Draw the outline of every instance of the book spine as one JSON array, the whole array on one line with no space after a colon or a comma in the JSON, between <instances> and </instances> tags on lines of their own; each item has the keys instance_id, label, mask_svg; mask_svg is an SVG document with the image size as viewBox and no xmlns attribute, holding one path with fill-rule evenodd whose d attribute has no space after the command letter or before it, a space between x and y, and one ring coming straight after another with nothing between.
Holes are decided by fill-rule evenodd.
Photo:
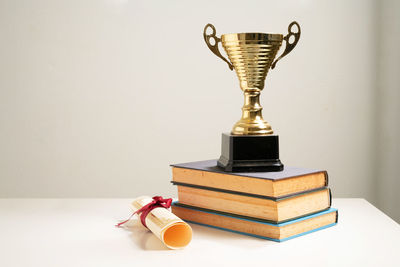
<instances>
[{"instance_id":1,"label":"book spine","mask_svg":"<svg viewBox=\"0 0 400 267\"><path fill-rule=\"evenodd\" d=\"M325 179L325 186L328 186L329 180L328 172L326 171L324 171Z\"/></svg>"}]
</instances>

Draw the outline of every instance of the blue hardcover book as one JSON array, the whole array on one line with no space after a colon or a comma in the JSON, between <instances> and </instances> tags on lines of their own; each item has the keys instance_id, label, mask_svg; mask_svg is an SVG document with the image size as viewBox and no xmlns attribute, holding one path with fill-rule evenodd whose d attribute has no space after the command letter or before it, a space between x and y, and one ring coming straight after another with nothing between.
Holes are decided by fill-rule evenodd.
<instances>
[{"instance_id":1,"label":"blue hardcover book","mask_svg":"<svg viewBox=\"0 0 400 267\"><path fill-rule=\"evenodd\" d=\"M284 241L310 233L336 225L338 218L338 210L333 208L328 209L324 211L302 217L282 223L272 223L268 221L242 216L238 216L233 214L221 213L200 208L183 205L178 202L174 202L172 205L172 212L185 221L224 230L265 239L280 242Z\"/></svg>"}]
</instances>

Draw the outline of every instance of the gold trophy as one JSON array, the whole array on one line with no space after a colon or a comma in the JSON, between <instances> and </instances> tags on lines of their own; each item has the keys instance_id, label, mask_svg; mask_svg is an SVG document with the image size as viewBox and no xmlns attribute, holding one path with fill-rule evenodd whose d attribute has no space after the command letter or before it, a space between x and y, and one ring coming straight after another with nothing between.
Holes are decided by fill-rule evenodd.
<instances>
[{"instance_id":1,"label":"gold trophy","mask_svg":"<svg viewBox=\"0 0 400 267\"><path fill-rule=\"evenodd\" d=\"M222 134L222 154L217 164L226 171L278 171L283 170L283 165L279 159L279 149L278 136L273 134L271 126L262 118L262 108L259 100L260 94L264 87L264 82L270 68L274 69L279 60L293 50L299 40L301 31L298 22L293 22L288 26L288 35L265 33L246 33L224 34L220 38L216 36L216 28L211 24L207 24L204 29L204 39L207 45L212 52L226 62L231 70L235 69L240 82L240 86L244 93L244 105L242 108L242 117L233 127L231 134ZM275 58L283 40L286 44L285 50L276 60ZM229 60L222 56L218 48L220 41L228 56ZM211 29L211 33L207 34L207 29ZM293 31L293 27L296 27L297 31Z\"/></svg>"}]
</instances>

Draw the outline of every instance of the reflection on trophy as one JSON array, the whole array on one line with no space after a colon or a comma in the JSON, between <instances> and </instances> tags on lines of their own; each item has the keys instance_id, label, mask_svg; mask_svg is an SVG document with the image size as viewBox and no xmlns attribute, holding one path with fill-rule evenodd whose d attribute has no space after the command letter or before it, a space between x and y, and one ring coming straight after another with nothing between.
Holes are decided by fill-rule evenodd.
<instances>
[{"instance_id":1,"label":"reflection on trophy","mask_svg":"<svg viewBox=\"0 0 400 267\"><path fill-rule=\"evenodd\" d=\"M223 34L220 38L216 36L216 28L211 24L207 24L204 29L204 38L207 45L213 53L226 62L231 70L235 69L240 81L240 86L244 93L244 105L242 108L242 118L234 125L230 134L223 133L222 137L222 154L217 164L226 171L278 171L283 170L283 165L279 158L279 144L277 135L273 135L273 131L269 123L264 120L262 116L262 108L259 100L260 94L264 87L264 82L270 68L274 69L277 62L291 51L296 45L300 37L300 25L296 22L292 22L288 28L289 33L285 36L281 34L257 33L247 33ZM275 59L277 53L284 39L286 43L286 47L282 55ZM218 48L220 41L228 56L229 60L222 56ZM293 30L294 26L298 29L295 33ZM207 33L207 29L211 29L211 33Z\"/></svg>"}]
</instances>

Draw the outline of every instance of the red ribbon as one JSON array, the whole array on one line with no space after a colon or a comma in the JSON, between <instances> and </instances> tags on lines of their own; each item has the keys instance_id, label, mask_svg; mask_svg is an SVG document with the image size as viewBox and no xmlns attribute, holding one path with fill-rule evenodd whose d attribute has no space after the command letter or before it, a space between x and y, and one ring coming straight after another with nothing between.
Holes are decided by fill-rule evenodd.
<instances>
[{"instance_id":1,"label":"red ribbon","mask_svg":"<svg viewBox=\"0 0 400 267\"><path fill-rule=\"evenodd\" d=\"M165 199L160 196L154 196L156 197L152 197L153 201L147 204L141 208L137 210L126 220L117 224L116 227L119 227L127 222L136 214L140 215L141 222L147 229L147 226L145 220L148 214L154 209L158 207L162 207L167 209L170 208L172 202L172 198Z\"/></svg>"}]
</instances>

